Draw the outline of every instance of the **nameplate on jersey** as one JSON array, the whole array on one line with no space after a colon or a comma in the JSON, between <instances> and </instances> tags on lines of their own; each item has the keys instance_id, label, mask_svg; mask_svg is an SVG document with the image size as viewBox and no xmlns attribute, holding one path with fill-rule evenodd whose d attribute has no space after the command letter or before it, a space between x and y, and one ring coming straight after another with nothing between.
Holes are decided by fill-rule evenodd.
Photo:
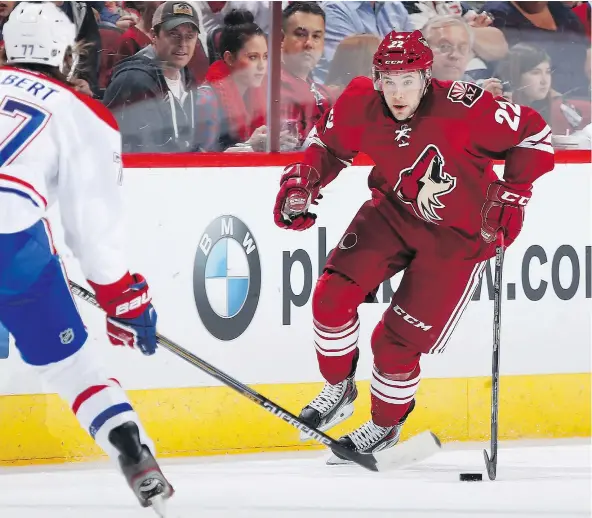
<instances>
[{"instance_id":1,"label":"nameplate on jersey","mask_svg":"<svg viewBox=\"0 0 592 518\"><path fill-rule=\"evenodd\" d=\"M453 102L461 103L467 107L470 108L480 99L484 90L475 84L462 81L455 81L450 88L446 97Z\"/></svg>"}]
</instances>

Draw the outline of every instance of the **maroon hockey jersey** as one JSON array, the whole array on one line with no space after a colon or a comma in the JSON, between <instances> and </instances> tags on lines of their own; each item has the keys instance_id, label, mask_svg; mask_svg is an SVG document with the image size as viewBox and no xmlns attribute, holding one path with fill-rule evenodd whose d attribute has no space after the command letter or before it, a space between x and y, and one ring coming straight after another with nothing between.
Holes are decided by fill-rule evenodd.
<instances>
[{"instance_id":1,"label":"maroon hockey jersey","mask_svg":"<svg viewBox=\"0 0 592 518\"><path fill-rule=\"evenodd\" d=\"M481 211L489 184L498 179L493 170L493 160L505 160L504 180L521 189L529 189L534 181L554 168L554 151L551 144L551 130L541 116L531 108L510 103L501 98L494 98L490 93L471 83L433 80L417 111L411 119L402 123L393 119L382 97L369 78L361 77L353 80L337 101L334 107L323 116L309 136L304 162L313 166L319 171L324 187L360 152L367 154L376 164L370 174L368 183L377 206L387 218L397 217L391 206L408 211L425 224L445 226L466 239L480 239Z\"/></svg>"}]
</instances>

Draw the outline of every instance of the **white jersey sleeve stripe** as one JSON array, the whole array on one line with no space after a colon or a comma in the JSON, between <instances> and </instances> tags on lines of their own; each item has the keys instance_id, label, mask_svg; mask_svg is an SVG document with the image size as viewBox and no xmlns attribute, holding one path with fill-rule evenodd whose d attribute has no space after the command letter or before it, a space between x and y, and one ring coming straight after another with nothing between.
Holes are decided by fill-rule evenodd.
<instances>
[{"instance_id":1,"label":"white jersey sleeve stripe","mask_svg":"<svg viewBox=\"0 0 592 518\"><path fill-rule=\"evenodd\" d=\"M16 194L27 198L37 207L45 209L47 206L47 201L31 184L13 176L0 173L0 191Z\"/></svg>"},{"instance_id":2,"label":"white jersey sleeve stripe","mask_svg":"<svg viewBox=\"0 0 592 518\"><path fill-rule=\"evenodd\" d=\"M534 135L530 135L520 142L516 147L524 148L533 149L554 154L554 150L552 146L551 139L551 129L547 124L542 130Z\"/></svg>"}]
</instances>

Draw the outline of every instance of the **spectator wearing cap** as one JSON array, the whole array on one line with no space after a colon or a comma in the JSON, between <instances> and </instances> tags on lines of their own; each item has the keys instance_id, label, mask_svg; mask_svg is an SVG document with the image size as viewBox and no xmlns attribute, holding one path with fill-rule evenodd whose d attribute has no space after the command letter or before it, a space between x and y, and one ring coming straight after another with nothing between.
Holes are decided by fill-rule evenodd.
<instances>
[{"instance_id":1,"label":"spectator wearing cap","mask_svg":"<svg viewBox=\"0 0 592 518\"><path fill-rule=\"evenodd\" d=\"M129 27L119 38L117 43L115 64L124 59L135 54L144 48L151 44L151 37L152 19L155 11L162 2L156 1L148 1L144 2L134 2L133 5L138 9L139 15L139 20L137 24ZM199 38L192 57L187 65L196 83L200 84L203 80L209 64L207 56ZM126 6L131 3L126 1Z\"/></svg>"},{"instance_id":2,"label":"spectator wearing cap","mask_svg":"<svg viewBox=\"0 0 592 518\"><path fill-rule=\"evenodd\" d=\"M323 54L325 34L325 14L321 7L314 2L295 1L290 3L283 11L282 26L283 33L282 40L281 98L282 118L287 128L294 124L297 131L298 145L302 144L312 128L326 111L330 109L332 101L329 91L322 85L314 82L312 78L312 71L316 66Z\"/></svg>"},{"instance_id":3,"label":"spectator wearing cap","mask_svg":"<svg viewBox=\"0 0 592 518\"><path fill-rule=\"evenodd\" d=\"M120 126L124 152L184 152L196 150L194 132L195 124L194 81L187 66L195 50L198 38L199 21L196 11L190 3L169 1L160 5L154 13L151 32L151 45L132 56L121 61L114 69L112 79L105 93L103 102L114 114Z\"/></svg>"}]
</instances>

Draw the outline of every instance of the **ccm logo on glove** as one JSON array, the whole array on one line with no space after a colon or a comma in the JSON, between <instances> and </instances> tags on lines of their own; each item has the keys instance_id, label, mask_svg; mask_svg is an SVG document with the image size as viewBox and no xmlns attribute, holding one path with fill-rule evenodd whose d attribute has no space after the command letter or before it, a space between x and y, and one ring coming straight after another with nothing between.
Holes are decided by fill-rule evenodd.
<instances>
[{"instance_id":1,"label":"ccm logo on glove","mask_svg":"<svg viewBox=\"0 0 592 518\"><path fill-rule=\"evenodd\" d=\"M513 192L508 191L504 191L499 198L504 201L505 201L523 206L526 206L530 198L525 196L521 196Z\"/></svg>"}]
</instances>

